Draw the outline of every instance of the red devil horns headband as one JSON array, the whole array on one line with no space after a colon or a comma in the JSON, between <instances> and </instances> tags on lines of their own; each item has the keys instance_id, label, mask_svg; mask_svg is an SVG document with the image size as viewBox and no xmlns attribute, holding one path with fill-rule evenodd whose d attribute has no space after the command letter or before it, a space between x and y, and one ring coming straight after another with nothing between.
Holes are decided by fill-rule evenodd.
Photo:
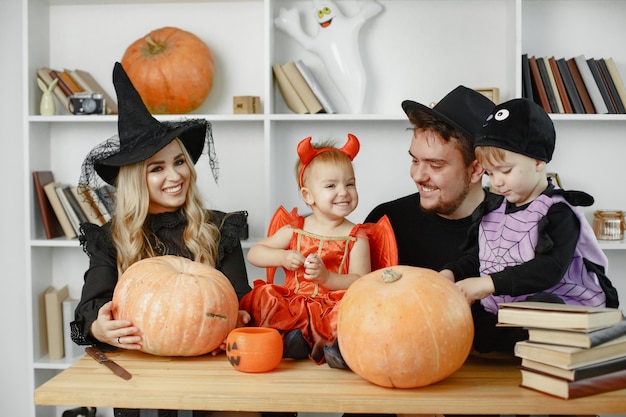
<instances>
[{"instance_id":1,"label":"red devil horns headband","mask_svg":"<svg viewBox=\"0 0 626 417\"><path fill-rule=\"evenodd\" d=\"M304 139L298 144L297 151L302 165L300 170L299 179L299 186L303 187L303 174L305 169L315 157L324 152L333 150L338 151L346 155L351 161L358 154L360 147L357 137L352 134L348 134L348 139L345 145L341 148L328 147L317 149L314 148L311 143L312 138L308 137Z\"/></svg>"}]
</instances>

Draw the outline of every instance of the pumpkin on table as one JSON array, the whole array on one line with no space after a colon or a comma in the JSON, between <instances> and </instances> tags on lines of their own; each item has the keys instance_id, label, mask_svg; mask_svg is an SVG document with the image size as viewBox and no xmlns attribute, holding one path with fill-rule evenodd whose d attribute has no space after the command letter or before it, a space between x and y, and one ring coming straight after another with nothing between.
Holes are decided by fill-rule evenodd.
<instances>
[{"instance_id":1,"label":"pumpkin on table","mask_svg":"<svg viewBox=\"0 0 626 417\"><path fill-rule=\"evenodd\" d=\"M411 388L426 386L444 379L460 368L467 358L472 346L474 330L470 308L465 298L456 286L436 271L410 266L394 266L386 269L379 269L361 277L348 288L341 302L338 317L338 342L343 358L352 371L372 383L386 387Z\"/></svg>"},{"instance_id":2,"label":"pumpkin on table","mask_svg":"<svg viewBox=\"0 0 626 417\"><path fill-rule=\"evenodd\" d=\"M214 60L210 49L202 40L192 33L175 27L164 27L153 31L131 44L124 53L121 63L138 93L151 114L184 114L199 108L211 92L214 72Z\"/></svg>"},{"instance_id":3,"label":"pumpkin on table","mask_svg":"<svg viewBox=\"0 0 626 417\"><path fill-rule=\"evenodd\" d=\"M239 309L237 295L230 281L218 270L210 266L181 257L168 255L148 258L139 261L130 266L121 276L115 288L113 298L113 316L117 319L128 320L140 329L142 337L142 351L159 356L196 356L208 353L219 347L225 340L230 331L236 327Z\"/></svg>"}]
</instances>

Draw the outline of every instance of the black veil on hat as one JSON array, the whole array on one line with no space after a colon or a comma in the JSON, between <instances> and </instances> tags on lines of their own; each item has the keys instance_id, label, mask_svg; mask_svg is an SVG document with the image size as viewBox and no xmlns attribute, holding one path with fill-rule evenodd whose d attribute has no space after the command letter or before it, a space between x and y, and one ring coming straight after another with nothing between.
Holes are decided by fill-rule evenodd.
<instances>
[{"instance_id":1,"label":"black veil on hat","mask_svg":"<svg viewBox=\"0 0 626 417\"><path fill-rule=\"evenodd\" d=\"M408 117L414 111L420 111L425 112L441 120L458 129L473 141L474 138L479 131L486 117L495 105L492 101L482 94L470 88L460 85L453 90L438 102L435 106L431 108L427 106L410 100L406 100L402 102L402 107Z\"/></svg>"},{"instance_id":2,"label":"black veil on hat","mask_svg":"<svg viewBox=\"0 0 626 417\"><path fill-rule=\"evenodd\" d=\"M120 63L116 62L113 71L113 81L117 95L118 105L118 134L108 139L91 150L83 162L79 187L87 187L96 192L103 186L102 181L114 187L121 166L129 165L146 160L155 154L177 137L182 141L194 164L198 161L206 144L208 148L209 162L214 179L217 183L219 171L218 162L214 147L211 124L206 119L194 119L160 122L150 114Z\"/></svg>"}]
</instances>

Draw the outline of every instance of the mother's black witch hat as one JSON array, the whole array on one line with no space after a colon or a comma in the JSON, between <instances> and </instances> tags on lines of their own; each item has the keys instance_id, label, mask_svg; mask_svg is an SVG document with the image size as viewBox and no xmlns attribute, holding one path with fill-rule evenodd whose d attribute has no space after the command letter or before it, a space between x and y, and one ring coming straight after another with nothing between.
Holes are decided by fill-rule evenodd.
<instances>
[{"instance_id":1,"label":"mother's black witch hat","mask_svg":"<svg viewBox=\"0 0 626 417\"><path fill-rule=\"evenodd\" d=\"M206 143L208 150L213 177L217 183L218 175L217 157L214 152L211 124L205 119L194 119L160 122L150 114L137 91L120 63L116 61L113 72L113 81L117 95L118 105L118 135L111 138L92 150L83 164L83 176L90 168L85 163L90 164L103 181L114 186L120 167L144 161L152 156L176 138L180 139L195 164L200 157ZM81 184L84 179L81 175Z\"/></svg>"}]
</instances>

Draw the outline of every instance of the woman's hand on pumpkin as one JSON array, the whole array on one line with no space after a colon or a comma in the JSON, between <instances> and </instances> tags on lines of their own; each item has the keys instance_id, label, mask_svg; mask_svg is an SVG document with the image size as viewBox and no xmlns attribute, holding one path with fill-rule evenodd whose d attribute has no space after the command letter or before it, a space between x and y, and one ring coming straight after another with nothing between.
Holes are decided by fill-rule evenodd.
<instances>
[{"instance_id":1,"label":"woman's hand on pumpkin","mask_svg":"<svg viewBox=\"0 0 626 417\"><path fill-rule=\"evenodd\" d=\"M139 334L139 329L133 326L131 322L126 320L114 320L112 313L112 302L108 301L98 311L97 319L92 324L90 329L92 336L101 342L114 346L121 347L126 349L139 350L141 347L141 337Z\"/></svg>"},{"instance_id":2,"label":"woman's hand on pumpkin","mask_svg":"<svg viewBox=\"0 0 626 417\"><path fill-rule=\"evenodd\" d=\"M496 290L490 275L479 277L467 278L457 282L455 284L459 290L463 293L470 304L475 301L480 300L492 294Z\"/></svg>"},{"instance_id":3,"label":"woman's hand on pumpkin","mask_svg":"<svg viewBox=\"0 0 626 417\"><path fill-rule=\"evenodd\" d=\"M301 266L305 264L306 259L299 251L293 250L284 250L282 265L285 269L290 270L298 270Z\"/></svg>"}]
</instances>

